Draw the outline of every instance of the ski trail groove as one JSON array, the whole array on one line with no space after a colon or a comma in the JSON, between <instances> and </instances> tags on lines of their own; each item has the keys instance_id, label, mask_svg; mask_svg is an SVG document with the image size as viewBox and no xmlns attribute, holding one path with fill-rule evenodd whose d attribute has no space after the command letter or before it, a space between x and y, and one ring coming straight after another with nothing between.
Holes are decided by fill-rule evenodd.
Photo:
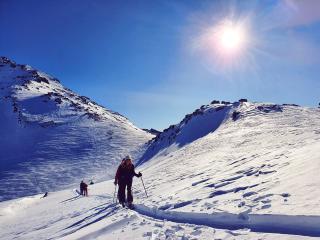
<instances>
[{"instance_id":1,"label":"ski trail groove","mask_svg":"<svg viewBox=\"0 0 320 240\"><path fill-rule=\"evenodd\" d=\"M265 214L243 214L219 213L210 214L204 213L183 212L159 210L155 208L153 209L140 204L136 204L134 210L140 214L160 220L166 220L179 223L184 223L207 226L216 228L233 230L247 228L254 232L274 233L318 237L320 236L320 216L289 215Z\"/></svg>"}]
</instances>

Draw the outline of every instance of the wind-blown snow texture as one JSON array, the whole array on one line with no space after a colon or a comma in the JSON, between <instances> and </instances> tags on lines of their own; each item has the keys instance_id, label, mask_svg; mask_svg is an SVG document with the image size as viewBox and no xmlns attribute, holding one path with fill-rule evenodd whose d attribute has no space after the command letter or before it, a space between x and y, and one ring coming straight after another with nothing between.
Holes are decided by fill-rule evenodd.
<instances>
[{"instance_id":1,"label":"wind-blown snow texture","mask_svg":"<svg viewBox=\"0 0 320 240\"><path fill-rule=\"evenodd\" d=\"M158 136L158 140L153 140L146 153L156 156L142 165L145 173L148 177L146 183L149 187L150 194L158 199L157 205L170 206L179 202L188 202L196 212L205 212L228 211L239 213L245 211L252 212L286 214L292 213L309 215L313 214L320 215L319 205L320 181L319 175L320 169L320 109L307 108L294 106L254 103L235 103L222 106L217 104L204 107L201 113L195 114L187 124L204 119L211 114L211 126L207 126L208 134L179 149L179 133L183 135L186 127L183 123L175 126ZM198 133L196 124L194 124L192 132ZM206 127L202 122L198 127L202 128ZM170 142L170 136L177 140ZM222 121L221 114L225 115ZM217 129L212 133L212 128Z\"/></svg>"},{"instance_id":2,"label":"wind-blown snow texture","mask_svg":"<svg viewBox=\"0 0 320 240\"><path fill-rule=\"evenodd\" d=\"M115 167L124 156L130 153L135 157L139 157L139 151L144 148L144 143L153 136L136 127L124 117L119 114L106 109L91 101L88 97L81 96L62 86L58 80L29 66L17 64L3 56L0 60L0 179L0 201L46 191L52 191L77 185L82 178L99 181L113 177Z\"/></svg>"},{"instance_id":3,"label":"wind-blown snow texture","mask_svg":"<svg viewBox=\"0 0 320 240\"><path fill-rule=\"evenodd\" d=\"M113 204L114 188L112 180L89 186L89 198L79 196L72 189L49 193L48 197L40 199L40 195L0 202L0 220L1 230L0 239L184 239L314 239L320 237L320 198L320 109L263 103L236 102L223 104L211 104L203 106L192 114L187 115L179 124L170 127L149 142L146 150L140 160L137 171L141 171L149 197L146 198L141 181L135 178L133 186L136 208L134 212Z\"/></svg>"}]
</instances>

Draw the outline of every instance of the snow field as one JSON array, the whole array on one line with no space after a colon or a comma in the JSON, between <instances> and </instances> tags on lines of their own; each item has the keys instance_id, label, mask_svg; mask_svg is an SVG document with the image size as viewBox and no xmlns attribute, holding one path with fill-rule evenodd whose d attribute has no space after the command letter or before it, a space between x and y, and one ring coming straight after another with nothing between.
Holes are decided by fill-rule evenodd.
<instances>
[{"instance_id":1,"label":"snow field","mask_svg":"<svg viewBox=\"0 0 320 240\"><path fill-rule=\"evenodd\" d=\"M240 215L235 215L223 213L204 218L201 214L167 210L152 209L144 206L146 200L139 179L134 179L134 192L135 200L138 204L136 211L125 209L113 203L114 184L110 181L89 185L89 197L78 196L76 192L71 189L58 192L49 193L48 197L40 199L41 195L2 202L0 204L0 219L1 229L0 239L81 239L194 239L291 239L315 239L312 237L295 235L254 232L245 227L230 229L224 229L236 222L246 222ZM209 223L220 224L222 228L208 227ZM254 219L258 223L267 220L264 216L260 215L261 219ZM277 218L273 216L273 225L277 223ZM183 219L183 223L179 223L179 219ZM175 215L175 219L169 218Z\"/></svg>"}]
</instances>

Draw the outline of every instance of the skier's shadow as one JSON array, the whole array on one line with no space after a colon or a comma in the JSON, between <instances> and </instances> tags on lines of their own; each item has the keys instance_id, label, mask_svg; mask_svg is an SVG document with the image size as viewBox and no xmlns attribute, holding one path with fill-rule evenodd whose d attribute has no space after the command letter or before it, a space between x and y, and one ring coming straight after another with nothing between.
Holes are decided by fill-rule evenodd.
<instances>
[{"instance_id":1,"label":"skier's shadow","mask_svg":"<svg viewBox=\"0 0 320 240\"><path fill-rule=\"evenodd\" d=\"M105 207L101 207L101 205L100 205L93 209L98 211L94 213L74 223L63 229L64 230L66 230L72 228L77 227L77 228L66 234L63 235L67 235L77 231L92 224L97 222L113 214L119 207L117 207L115 203L111 204L110 204ZM103 215L89 222L88 222L87 221L97 216L101 215L102 213ZM86 222L86 224L82 225L80 225L84 222Z\"/></svg>"},{"instance_id":2,"label":"skier's shadow","mask_svg":"<svg viewBox=\"0 0 320 240\"><path fill-rule=\"evenodd\" d=\"M97 211L103 209L104 209L109 206L103 207L109 203L105 203L94 207L87 210L86 212L88 212L92 210L96 210Z\"/></svg>"},{"instance_id":3,"label":"skier's shadow","mask_svg":"<svg viewBox=\"0 0 320 240\"><path fill-rule=\"evenodd\" d=\"M61 203L71 202L76 200L80 198L82 196L80 195L78 196L76 196L65 200L60 202Z\"/></svg>"}]
</instances>

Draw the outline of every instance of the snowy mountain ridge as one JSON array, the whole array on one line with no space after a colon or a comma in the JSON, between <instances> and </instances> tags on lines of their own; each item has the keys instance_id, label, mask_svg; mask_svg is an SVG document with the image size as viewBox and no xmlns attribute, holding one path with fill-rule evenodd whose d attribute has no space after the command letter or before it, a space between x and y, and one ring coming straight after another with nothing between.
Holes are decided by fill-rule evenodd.
<instances>
[{"instance_id":1,"label":"snowy mountain ridge","mask_svg":"<svg viewBox=\"0 0 320 240\"><path fill-rule=\"evenodd\" d=\"M215 131L226 121L230 119L236 121L239 119L250 115L277 112L282 112L283 108L290 106L300 107L298 105L292 104L281 104L283 105L268 103L263 103L251 104L245 99L240 99L239 101L232 103L224 101L213 100L210 104L203 105L192 113L186 115L180 123L172 125L165 129L148 142L148 148L140 160L139 164L140 164L156 155L167 154L172 151L174 151L186 145Z\"/></svg>"},{"instance_id":2,"label":"snowy mountain ridge","mask_svg":"<svg viewBox=\"0 0 320 240\"><path fill-rule=\"evenodd\" d=\"M15 62L5 57L0 57L0 64L2 76L1 83L2 96L5 99L11 99L14 110L20 116L19 121L26 123L36 122L45 127L51 124L53 125L68 121L73 121L72 115L68 115L68 111L60 112L51 111L58 105L63 106L68 106L69 109L80 113L85 117L91 118L96 121L113 118L119 121L126 121L127 119L118 113L106 109L88 98L84 96L79 96L69 89L62 86L57 78L54 78L27 65L16 64ZM39 97L39 100L33 104L38 104L36 108L46 107L41 113L37 112L33 109L28 112L23 111L23 105L19 105L19 101L25 100L29 98ZM49 113L53 113L56 115L46 115ZM52 106L53 102L56 106Z\"/></svg>"},{"instance_id":3,"label":"snowy mountain ridge","mask_svg":"<svg viewBox=\"0 0 320 240\"><path fill-rule=\"evenodd\" d=\"M98 180L112 178L114 169L123 156L130 154L138 158L141 150L152 135L134 126L129 120L118 113L108 110L86 97L78 95L69 89L62 86L58 79L52 77L27 65L17 64L5 57L0 57L0 112L1 135L0 145L2 150L0 154L0 178L4 184L0 185L0 200L8 199L16 197L61 189L67 186L72 186L83 178Z\"/></svg>"},{"instance_id":4,"label":"snowy mountain ridge","mask_svg":"<svg viewBox=\"0 0 320 240\"><path fill-rule=\"evenodd\" d=\"M49 191L49 195L44 198L38 195L0 202L0 224L2 228L0 239L85 239L177 239L181 240L202 239L278 239L282 240L313 239L320 237L320 212L319 208L320 182L318 175L320 170L320 109L303 107L292 104L254 103L243 100L234 103L213 101L189 114L179 123L154 136L140 130L134 130L126 125L114 126L115 122L107 118L101 122L72 112L77 120L45 127L32 122L44 135L33 135L38 141L36 151L29 157L41 162L44 156L73 158L74 152L83 151L83 157L80 153L73 159L75 167L65 160L60 165L57 160L35 168L30 163L22 166L31 169L24 179L35 174L43 182L47 176L45 169L49 166L51 171L57 167L64 171L56 173L55 180L69 175L71 180L77 179L79 174L73 174L75 169L81 172L88 162L93 163L92 176L99 176L98 168L108 169L107 161L103 166L104 159L115 156L113 164L118 164L125 148L131 148L137 157L141 156L137 171L143 172L143 180L148 194L147 198L140 179L134 178L133 188L135 211L124 209L115 203L116 194L113 179L89 186L89 197L81 197L71 184L62 186L66 190L58 191ZM70 138L76 151L69 152L57 143L68 144ZM121 140L107 138L110 127ZM15 116L13 106L9 104L6 114ZM17 101L24 114L26 109L23 101ZM66 130L70 132L68 140L61 138ZM10 194L10 187L6 185L0 190ZM16 184L15 189L38 185L37 184L20 186ZM90 136L91 142L83 138L83 134ZM66 107L58 110L68 112L69 103ZM54 148L60 154L51 156ZM114 172L115 168L110 167L110 177ZM41 187L38 192L42 192L49 188ZM110 145L106 148L102 148L106 141ZM4 182L17 183L7 178ZM91 160L98 157L99 161ZM56 114L46 114L50 117ZM24 133L29 136L30 131ZM141 144L137 145L138 138Z\"/></svg>"},{"instance_id":5,"label":"snowy mountain ridge","mask_svg":"<svg viewBox=\"0 0 320 240\"><path fill-rule=\"evenodd\" d=\"M201 121L198 127L207 129L206 135L180 147L172 147L166 138L154 139L148 149L155 144L169 144L141 166L152 176L148 183L157 188L154 194L165 201L160 205L167 205L170 209L174 204L180 201L193 205L193 209L198 212L215 210L238 212L247 211L257 213L280 213L287 214L292 211L298 214L320 214L316 209L319 203L317 193L320 182L317 176L320 168L320 157L318 149L320 149L320 109L287 105L241 102L224 105L222 109L216 104L203 107L203 114L194 114L193 119L206 118L211 115L219 114L217 118L210 119L216 121L210 125L205 126ZM185 120L171 129L170 137L176 127L180 127L182 135L185 125L190 123L192 116L187 123ZM162 172L163 180L159 178L150 172ZM171 143L177 145L181 142L176 135L176 141ZM167 199L171 199L173 203L169 205ZM168 191L168 181L172 189ZM306 202L309 207L305 207Z\"/></svg>"}]
</instances>

